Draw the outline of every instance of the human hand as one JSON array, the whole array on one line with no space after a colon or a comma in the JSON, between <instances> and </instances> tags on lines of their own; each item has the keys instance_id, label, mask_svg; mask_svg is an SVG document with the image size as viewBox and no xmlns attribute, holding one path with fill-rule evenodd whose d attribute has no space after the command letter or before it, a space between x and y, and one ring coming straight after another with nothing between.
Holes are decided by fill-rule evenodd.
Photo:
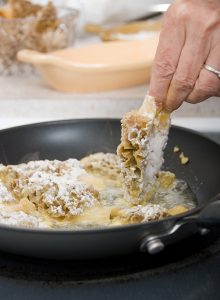
<instances>
[{"instance_id":1,"label":"human hand","mask_svg":"<svg viewBox=\"0 0 220 300\"><path fill-rule=\"evenodd\" d=\"M220 71L220 0L175 0L166 13L154 62L149 90L149 95L154 96L159 106L162 103L167 110L172 111L176 109L185 101L192 103L198 103L212 96L220 96L220 78L215 74L205 69L203 64L207 64Z\"/></svg>"}]
</instances>

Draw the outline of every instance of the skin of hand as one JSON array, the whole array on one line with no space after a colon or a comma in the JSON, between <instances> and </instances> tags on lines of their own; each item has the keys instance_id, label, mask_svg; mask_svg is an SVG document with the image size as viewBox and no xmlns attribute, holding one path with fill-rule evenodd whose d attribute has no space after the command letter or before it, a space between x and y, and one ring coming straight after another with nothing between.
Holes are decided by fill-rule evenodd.
<instances>
[{"instance_id":1,"label":"skin of hand","mask_svg":"<svg viewBox=\"0 0 220 300\"><path fill-rule=\"evenodd\" d=\"M220 0L175 0L169 8L165 16L164 21L154 62L149 90L149 94L155 97L158 105L163 105L168 111L172 111L176 109L185 101L191 103L197 103L205 100L212 96L220 96L220 80L217 75L203 68L205 63L220 71Z\"/></svg>"}]
</instances>

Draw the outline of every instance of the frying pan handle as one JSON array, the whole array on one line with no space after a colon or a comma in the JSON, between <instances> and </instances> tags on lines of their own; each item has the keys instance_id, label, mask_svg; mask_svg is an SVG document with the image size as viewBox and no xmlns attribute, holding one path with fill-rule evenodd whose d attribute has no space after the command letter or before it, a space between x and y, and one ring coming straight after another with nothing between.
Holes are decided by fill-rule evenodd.
<instances>
[{"instance_id":1,"label":"frying pan handle","mask_svg":"<svg viewBox=\"0 0 220 300\"><path fill-rule=\"evenodd\" d=\"M202 209L197 216L197 223L199 226L208 228L219 227L220 229L220 193L213 198L209 201L209 204Z\"/></svg>"},{"instance_id":2,"label":"frying pan handle","mask_svg":"<svg viewBox=\"0 0 220 300\"><path fill-rule=\"evenodd\" d=\"M188 225L190 227L190 231L192 234L192 227L195 232L197 232L199 228L199 233L203 235L209 232L209 229L213 229L216 228L220 229L220 193L213 198L209 200L209 204L204 207L198 214L183 218L180 220L173 226L169 229L165 231L158 233L154 235L148 235L143 238L140 245L140 252L147 252L151 254L157 253L163 250L165 246L171 242L171 243L176 240L178 235L183 236Z\"/></svg>"}]
</instances>

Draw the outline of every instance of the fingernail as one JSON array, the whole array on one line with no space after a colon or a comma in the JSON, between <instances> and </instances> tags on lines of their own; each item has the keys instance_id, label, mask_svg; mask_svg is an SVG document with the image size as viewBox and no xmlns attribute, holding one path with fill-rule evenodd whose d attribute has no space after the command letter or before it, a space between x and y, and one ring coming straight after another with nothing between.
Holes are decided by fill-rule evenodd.
<instances>
[{"instance_id":1,"label":"fingernail","mask_svg":"<svg viewBox=\"0 0 220 300\"><path fill-rule=\"evenodd\" d=\"M156 106L159 108L163 107L164 103L164 101L160 99L156 98L155 97Z\"/></svg>"}]
</instances>

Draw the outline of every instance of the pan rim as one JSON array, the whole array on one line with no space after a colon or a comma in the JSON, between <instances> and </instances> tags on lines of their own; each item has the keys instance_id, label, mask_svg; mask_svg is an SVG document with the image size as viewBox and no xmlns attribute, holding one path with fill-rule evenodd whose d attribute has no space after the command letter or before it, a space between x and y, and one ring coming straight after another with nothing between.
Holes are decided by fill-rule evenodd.
<instances>
[{"instance_id":1,"label":"pan rim","mask_svg":"<svg viewBox=\"0 0 220 300\"><path fill-rule=\"evenodd\" d=\"M46 121L33 123L29 123L24 125L20 125L2 129L0 129L0 134L6 132L13 130L17 130L25 128L34 127L34 128L38 127L42 127L46 125L57 125L62 124L75 123L79 121L81 122L85 122L104 121L109 122L111 121L120 122L122 118L78 118L74 119L63 119ZM220 147L219 144L208 137L204 136L201 132L188 128L182 126L176 125L171 124L171 128L178 129L182 130L189 133L195 134L200 137L214 144L218 147Z\"/></svg>"},{"instance_id":2,"label":"pan rim","mask_svg":"<svg viewBox=\"0 0 220 300\"><path fill-rule=\"evenodd\" d=\"M195 207L189 211L179 214L175 216L167 217L163 219L154 221L150 221L141 223L120 225L105 227L100 227L88 229L81 229L77 230L65 229L55 230L57 229L34 228L30 228L19 226L8 225L4 224L0 224L0 230L14 231L16 232L38 234L47 234L49 233L53 235L59 234L72 235L82 235L101 233L118 232L126 230L134 230L145 226L149 227L150 225L172 222L176 222L190 216L194 215L200 211L207 204L203 204ZM122 120L119 118L80 118L78 119L68 119L49 121L33 123L23 125L15 126L9 128L1 129L0 134L27 128L34 128L46 126L64 124L82 122L88 122L101 121L110 122L114 121L119 122ZM171 128L184 131L189 133L194 134L214 144L219 147L218 143L215 142L209 138L200 133L195 130L190 129L175 125L171 125Z\"/></svg>"}]
</instances>

